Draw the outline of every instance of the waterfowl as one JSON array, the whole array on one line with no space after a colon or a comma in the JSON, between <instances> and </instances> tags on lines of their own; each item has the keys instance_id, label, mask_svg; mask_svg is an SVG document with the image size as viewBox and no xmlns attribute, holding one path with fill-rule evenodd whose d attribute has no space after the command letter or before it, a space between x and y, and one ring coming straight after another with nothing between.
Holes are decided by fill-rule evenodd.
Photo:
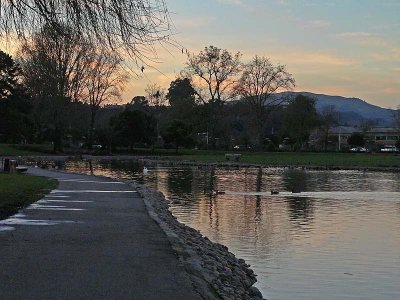
<instances>
[{"instance_id":1,"label":"waterfowl","mask_svg":"<svg viewBox=\"0 0 400 300\"><path fill-rule=\"evenodd\" d=\"M279 194L279 191L275 190L271 190L271 195L275 195Z\"/></svg>"},{"instance_id":2,"label":"waterfowl","mask_svg":"<svg viewBox=\"0 0 400 300\"><path fill-rule=\"evenodd\" d=\"M217 191L213 191L213 194L217 195L221 195L227 193L223 191L221 191L215 190Z\"/></svg>"},{"instance_id":3,"label":"waterfowl","mask_svg":"<svg viewBox=\"0 0 400 300\"><path fill-rule=\"evenodd\" d=\"M145 176L148 172L148 170L146 166L145 165L143 169L143 173Z\"/></svg>"}]
</instances>

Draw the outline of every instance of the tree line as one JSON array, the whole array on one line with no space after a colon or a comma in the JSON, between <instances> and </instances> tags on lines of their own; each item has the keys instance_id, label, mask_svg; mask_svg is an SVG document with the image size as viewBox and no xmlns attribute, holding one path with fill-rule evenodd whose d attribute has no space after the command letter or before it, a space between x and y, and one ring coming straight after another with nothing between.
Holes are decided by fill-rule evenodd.
<instances>
[{"instance_id":1,"label":"tree line","mask_svg":"<svg viewBox=\"0 0 400 300\"><path fill-rule=\"evenodd\" d=\"M18 143L22 142L33 143L52 142L54 152L62 152L64 145L83 145L88 148L100 144L109 151L119 146L132 148L136 145L156 147L166 145L177 149L181 146L210 148L209 149L237 147L274 150L282 141L296 150L304 149L312 130L318 127L328 135L329 129L336 121L336 112L332 110L319 115L316 110L314 100L301 95L294 98L287 92L295 88L295 80L283 64L274 65L269 58L256 55L250 62L243 63L239 52L235 53L213 46L206 47L197 54L188 54L185 67L167 89L155 83L147 86L146 95L136 96L126 105L110 105L119 101L125 84L130 74L123 65L123 60L108 48L97 47L73 29L64 25L61 31L45 25L22 44L15 59L1 51L1 118L0 137L3 142Z\"/></svg>"}]
</instances>

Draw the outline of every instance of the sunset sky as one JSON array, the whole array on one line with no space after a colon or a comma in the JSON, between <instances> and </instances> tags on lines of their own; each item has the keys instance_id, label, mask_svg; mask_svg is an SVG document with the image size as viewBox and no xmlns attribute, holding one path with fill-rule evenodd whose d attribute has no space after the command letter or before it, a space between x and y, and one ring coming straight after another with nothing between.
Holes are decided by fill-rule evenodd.
<instances>
[{"instance_id":1,"label":"sunset sky","mask_svg":"<svg viewBox=\"0 0 400 300\"><path fill-rule=\"evenodd\" d=\"M234 52L240 51L243 55L243 61L248 61L256 54L269 57L273 62L285 64L297 81L296 90L360 98L374 104L385 107L395 107L400 105L400 1L396 0L206 0L198 1L176 0L166 0L175 28L175 40L193 53L197 53L206 46L213 45ZM145 70L145 77L130 81L124 94L124 103L134 96L143 94L145 86L150 83L157 83L166 88L180 70L184 68L186 56L181 53L181 49L169 47L169 52L160 48L158 52L160 63L155 66L163 73L148 69Z\"/></svg>"}]
</instances>

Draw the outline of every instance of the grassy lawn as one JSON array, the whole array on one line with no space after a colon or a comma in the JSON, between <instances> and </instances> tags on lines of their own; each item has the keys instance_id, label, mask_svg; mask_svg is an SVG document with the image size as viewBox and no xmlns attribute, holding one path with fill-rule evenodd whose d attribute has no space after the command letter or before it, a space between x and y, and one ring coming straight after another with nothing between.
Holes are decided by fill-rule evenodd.
<instances>
[{"instance_id":1,"label":"grassy lawn","mask_svg":"<svg viewBox=\"0 0 400 300\"><path fill-rule=\"evenodd\" d=\"M51 153L52 148L51 145L18 145L4 144L0 144L0 156L27 156L42 155L46 153Z\"/></svg>"},{"instance_id":2,"label":"grassy lawn","mask_svg":"<svg viewBox=\"0 0 400 300\"><path fill-rule=\"evenodd\" d=\"M400 155L373 153L369 154L363 153L313 153L307 152L303 153L281 152L267 152L263 153L241 152L242 156L239 162L244 163L250 163L270 165L316 166L343 167L400 167ZM231 152L207 152L201 151L196 154L195 155L191 149L185 153L183 150L180 156L167 156L163 159L178 160L190 160L200 162L226 162L224 155L226 153L233 153Z\"/></svg>"},{"instance_id":3,"label":"grassy lawn","mask_svg":"<svg viewBox=\"0 0 400 300\"><path fill-rule=\"evenodd\" d=\"M51 190L57 187L58 183L56 180L33 176L16 174L18 175L0 174L0 219L3 219L17 212L21 208L26 206L40 199Z\"/></svg>"},{"instance_id":4,"label":"grassy lawn","mask_svg":"<svg viewBox=\"0 0 400 300\"><path fill-rule=\"evenodd\" d=\"M136 148L131 151L127 149L123 152L135 155L159 156L159 159L166 160L172 160L177 161L186 160L204 163L217 163L228 162L225 158L225 153L239 153L242 155L238 163L249 163L282 166L290 166L343 167L391 167L400 168L400 154L378 153L329 153L305 152L267 152L225 151L182 149L176 154L174 149L155 149L155 150L140 148Z\"/></svg>"}]
</instances>

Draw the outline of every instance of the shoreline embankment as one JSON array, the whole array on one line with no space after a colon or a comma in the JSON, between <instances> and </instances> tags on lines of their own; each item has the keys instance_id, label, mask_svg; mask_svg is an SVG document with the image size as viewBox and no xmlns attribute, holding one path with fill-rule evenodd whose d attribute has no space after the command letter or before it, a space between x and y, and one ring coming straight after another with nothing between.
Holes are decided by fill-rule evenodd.
<instances>
[{"instance_id":1,"label":"shoreline embankment","mask_svg":"<svg viewBox=\"0 0 400 300\"><path fill-rule=\"evenodd\" d=\"M253 285L257 281L256 276L248 264L242 259L238 259L230 252L226 246L210 241L207 237L202 235L199 231L179 222L172 214L169 210L167 201L162 193L144 186L136 183L132 183L142 197L150 215L166 234L173 248L177 253L186 270L190 276L197 289L205 299L226 299L263 300L261 292Z\"/></svg>"}]
</instances>

